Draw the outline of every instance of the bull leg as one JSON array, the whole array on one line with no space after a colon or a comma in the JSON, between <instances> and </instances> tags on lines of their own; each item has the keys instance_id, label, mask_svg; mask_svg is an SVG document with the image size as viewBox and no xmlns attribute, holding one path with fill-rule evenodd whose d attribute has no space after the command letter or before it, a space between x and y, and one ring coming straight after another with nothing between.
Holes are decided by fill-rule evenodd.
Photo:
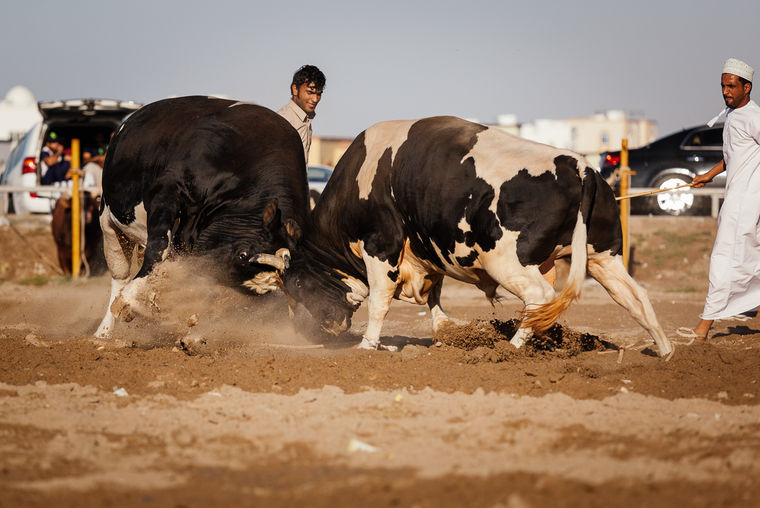
<instances>
[{"instance_id":1,"label":"bull leg","mask_svg":"<svg viewBox=\"0 0 760 508\"><path fill-rule=\"evenodd\" d=\"M590 257L588 263L588 273L603 286L614 301L626 309L631 315L649 334L654 340L658 348L660 356L668 355L673 351L673 347L660 326L645 290L639 286L627 272L622 262L622 256L612 256L608 254L604 254Z\"/></svg>"},{"instance_id":2,"label":"bull leg","mask_svg":"<svg viewBox=\"0 0 760 508\"><path fill-rule=\"evenodd\" d=\"M386 261L382 261L367 254L362 244L361 250L367 270L369 290L369 319L367 329L358 348L363 349L384 349L392 351L398 350L395 346L381 346L380 341L380 333L383 322L387 314L396 290L397 283L389 277L388 273L397 272L397 268Z\"/></svg>"},{"instance_id":3,"label":"bull leg","mask_svg":"<svg viewBox=\"0 0 760 508\"><path fill-rule=\"evenodd\" d=\"M433 331L436 333L442 324L449 321L449 319L442 307L440 301L443 282L443 276L438 281L434 283L430 290L427 303L431 313L433 325Z\"/></svg>"},{"instance_id":4,"label":"bull leg","mask_svg":"<svg viewBox=\"0 0 760 508\"><path fill-rule=\"evenodd\" d=\"M129 281L132 270L132 262L135 256L134 254L136 242L125 235L119 233L111 219L109 210L105 209L100 218L101 229L103 233L103 245L105 258L112 278L110 295L106 313L94 335L98 338L107 338L113 330L115 317L111 309L114 302Z\"/></svg>"},{"instance_id":5,"label":"bull leg","mask_svg":"<svg viewBox=\"0 0 760 508\"><path fill-rule=\"evenodd\" d=\"M113 304L117 314L122 314L122 319L131 320L135 313L145 315L149 313L148 309L139 301L139 297L147 292L147 277L156 265L167 258L171 244L171 233L174 220L174 215L171 210L165 210L160 213L152 215L148 218L147 227L147 239L142 266L132 281L124 287L119 298Z\"/></svg>"},{"instance_id":6,"label":"bull leg","mask_svg":"<svg viewBox=\"0 0 760 508\"><path fill-rule=\"evenodd\" d=\"M512 262L504 262L505 257L497 252L490 256L484 256L484 267L489 275L505 289L522 300L526 308L543 305L552 301L555 295L554 289L544 277L537 266L523 266L516 260ZM522 346L533 331L530 327L525 327L522 323L509 342L517 348Z\"/></svg>"}]
</instances>

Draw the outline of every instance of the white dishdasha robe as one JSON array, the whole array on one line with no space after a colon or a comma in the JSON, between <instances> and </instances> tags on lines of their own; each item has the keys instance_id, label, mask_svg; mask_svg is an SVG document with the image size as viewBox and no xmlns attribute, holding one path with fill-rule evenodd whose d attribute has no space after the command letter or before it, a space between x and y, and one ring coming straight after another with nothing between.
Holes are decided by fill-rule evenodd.
<instances>
[{"instance_id":1,"label":"white dishdasha robe","mask_svg":"<svg viewBox=\"0 0 760 508\"><path fill-rule=\"evenodd\" d=\"M710 320L725 318L757 308L760 304L760 107L753 100L741 108L728 110L723 133L723 151L726 170L726 183L725 198L719 214L717 233L710 260L708 292L702 318Z\"/></svg>"}]
</instances>

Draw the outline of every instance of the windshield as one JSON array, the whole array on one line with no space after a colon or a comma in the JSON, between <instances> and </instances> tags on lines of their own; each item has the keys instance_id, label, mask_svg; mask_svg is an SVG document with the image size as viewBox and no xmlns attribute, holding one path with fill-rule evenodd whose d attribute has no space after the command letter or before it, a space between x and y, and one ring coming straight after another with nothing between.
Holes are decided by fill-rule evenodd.
<instances>
[{"instance_id":1,"label":"windshield","mask_svg":"<svg viewBox=\"0 0 760 508\"><path fill-rule=\"evenodd\" d=\"M311 166L309 166L307 170L308 180L312 182L327 182L331 175L332 171L326 168Z\"/></svg>"},{"instance_id":2,"label":"windshield","mask_svg":"<svg viewBox=\"0 0 760 508\"><path fill-rule=\"evenodd\" d=\"M6 184L9 178L12 168L16 167L20 167L23 159L32 147L28 146L36 141L37 137L36 134L39 129L39 124L37 124L24 135L13 150L12 150L5 168L0 179L0 183Z\"/></svg>"}]
</instances>

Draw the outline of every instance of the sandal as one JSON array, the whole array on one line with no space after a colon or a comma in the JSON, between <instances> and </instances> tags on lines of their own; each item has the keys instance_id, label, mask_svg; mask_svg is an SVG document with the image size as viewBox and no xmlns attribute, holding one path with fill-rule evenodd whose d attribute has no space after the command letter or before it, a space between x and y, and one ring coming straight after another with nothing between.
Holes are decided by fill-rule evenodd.
<instances>
[{"instance_id":1,"label":"sandal","mask_svg":"<svg viewBox=\"0 0 760 508\"><path fill-rule=\"evenodd\" d=\"M693 329L686 327L680 327L676 329L676 333L680 336L686 338L692 338L698 341L702 342L707 340L707 335L700 335L695 333Z\"/></svg>"}]
</instances>

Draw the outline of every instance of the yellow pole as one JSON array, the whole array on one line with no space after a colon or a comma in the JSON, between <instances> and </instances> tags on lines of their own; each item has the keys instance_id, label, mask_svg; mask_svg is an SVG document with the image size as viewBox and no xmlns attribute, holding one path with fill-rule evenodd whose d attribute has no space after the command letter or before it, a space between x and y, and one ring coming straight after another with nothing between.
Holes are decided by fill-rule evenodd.
<instances>
[{"instance_id":1,"label":"yellow pole","mask_svg":"<svg viewBox=\"0 0 760 508\"><path fill-rule=\"evenodd\" d=\"M628 190L630 181L630 175L634 174L628 166L628 141L626 137L622 141L620 165L620 197L624 199L620 203L620 214L623 244L623 262L627 271L629 271L629 229L630 201L623 198L628 194Z\"/></svg>"},{"instance_id":2,"label":"yellow pole","mask_svg":"<svg viewBox=\"0 0 760 508\"><path fill-rule=\"evenodd\" d=\"M80 143L79 139L71 139L71 159L72 181L72 203L71 208L72 230L72 278L78 278L81 264L80 255L80 205L79 182L80 156Z\"/></svg>"}]
</instances>

